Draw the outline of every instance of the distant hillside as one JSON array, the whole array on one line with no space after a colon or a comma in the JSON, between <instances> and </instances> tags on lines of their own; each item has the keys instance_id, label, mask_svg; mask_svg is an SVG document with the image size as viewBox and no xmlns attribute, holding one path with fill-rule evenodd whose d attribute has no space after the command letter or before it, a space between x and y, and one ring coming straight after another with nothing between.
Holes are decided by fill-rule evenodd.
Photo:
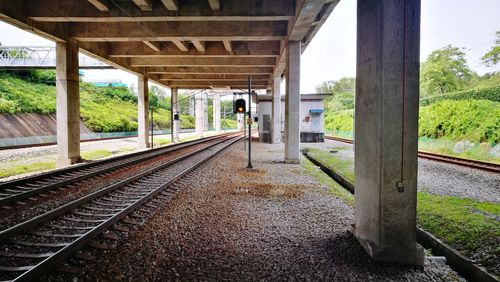
<instances>
[{"instance_id":1,"label":"distant hillside","mask_svg":"<svg viewBox=\"0 0 500 282\"><path fill-rule=\"evenodd\" d=\"M81 118L88 129L94 132L108 132L137 131L137 98L127 87L96 87L87 83L81 83L80 97L81 113ZM0 73L0 114L5 115L11 114L26 113L53 114L56 109L56 101L55 88L53 78L43 73L43 78L39 80L33 79L33 75L29 74L19 77L15 77L7 73ZM154 119L155 129L169 129L170 125L170 111L162 108L156 108L154 111ZM181 115L181 128L194 128L194 118L188 115Z\"/></svg>"}]
</instances>

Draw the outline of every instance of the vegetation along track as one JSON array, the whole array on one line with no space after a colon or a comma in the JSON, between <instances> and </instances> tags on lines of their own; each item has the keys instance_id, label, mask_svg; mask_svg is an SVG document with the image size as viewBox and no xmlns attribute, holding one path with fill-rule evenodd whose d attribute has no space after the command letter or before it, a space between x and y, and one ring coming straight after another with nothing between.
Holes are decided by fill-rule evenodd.
<instances>
[{"instance_id":1,"label":"vegetation along track","mask_svg":"<svg viewBox=\"0 0 500 282\"><path fill-rule=\"evenodd\" d=\"M227 136L203 148L193 151L128 178L36 217L0 232L0 280L28 281L36 278L69 255L78 250L97 235L106 230L155 197L168 197L176 192L175 182L242 138L241 136Z\"/></svg>"},{"instance_id":2,"label":"vegetation along track","mask_svg":"<svg viewBox=\"0 0 500 282\"><path fill-rule=\"evenodd\" d=\"M468 167L494 172L500 173L500 165L493 163L474 160L455 157L444 155L427 152L418 151L418 157L432 160ZM342 138L330 136L325 136L326 139L352 144L353 144L353 140L349 139Z\"/></svg>"},{"instance_id":3,"label":"vegetation along track","mask_svg":"<svg viewBox=\"0 0 500 282\"><path fill-rule=\"evenodd\" d=\"M126 167L130 167L142 162L148 161L182 149L187 147L217 139L229 134L216 135L218 136L204 138L173 145L111 158L99 161L92 162L51 171L45 173L5 182L0 183L0 206L7 205L34 197L41 194L79 182L93 177L102 176L109 173Z\"/></svg>"}]
</instances>

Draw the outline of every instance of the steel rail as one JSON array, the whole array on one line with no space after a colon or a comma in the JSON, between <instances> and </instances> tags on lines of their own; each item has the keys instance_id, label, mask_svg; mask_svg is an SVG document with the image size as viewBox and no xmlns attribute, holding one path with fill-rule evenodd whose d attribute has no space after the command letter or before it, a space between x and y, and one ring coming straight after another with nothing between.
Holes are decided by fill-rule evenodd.
<instances>
[{"instance_id":1,"label":"steel rail","mask_svg":"<svg viewBox=\"0 0 500 282\"><path fill-rule=\"evenodd\" d=\"M452 164L467 167L493 172L500 173L500 165L494 163L475 160L450 156L422 151L418 151L418 157L431 160ZM330 136L325 136L326 140L327 139L350 144L353 144L353 140L349 139Z\"/></svg>"},{"instance_id":2,"label":"steel rail","mask_svg":"<svg viewBox=\"0 0 500 282\"><path fill-rule=\"evenodd\" d=\"M17 241L11 239L16 236L23 234L26 231L41 227L43 224L55 219L59 216L78 213L71 213L71 211L80 208L84 208L84 205L91 203L98 205L96 200L108 196L112 193L131 186L130 184L137 182L147 177L154 177L161 178L163 177L154 175L169 167L225 142L228 142L223 147L213 151L209 156L204 157L200 160L172 176L168 181L155 182L151 180L150 188L144 188L145 194L136 200L132 195L133 202L124 205L113 214L99 215L91 215L97 217L111 216L104 220L100 220L88 221L80 220L80 222L94 222L97 224L79 236L65 236L74 240L63 244L53 244L61 247L55 252L50 254L44 259L35 265L23 266L16 266L9 270L9 267L0 267L5 272L21 272L21 274L15 277L12 281L29 281L34 279L45 273L50 267L61 261L72 253L78 250L85 244L116 223L190 172L199 167L222 151L241 139L241 136L233 136L216 141L208 146L186 154L175 159L154 167L140 174L133 176L79 199L3 231L0 234L0 242L9 241L15 245ZM67 227L76 230L79 227ZM140 186L135 189L141 190ZM34 235L40 234L35 232Z\"/></svg>"},{"instance_id":3,"label":"steel rail","mask_svg":"<svg viewBox=\"0 0 500 282\"><path fill-rule=\"evenodd\" d=\"M84 164L61 169L6 182L0 184L0 193L5 195L0 196L0 206L23 200L37 195L46 192L59 188L93 177L105 174L122 168L153 159L167 153L171 153L187 147L226 136L233 133L227 133L219 135L203 138L150 150L133 153ZM80 174L73 176L71 174Z\"/></svg>"}]
</instances>

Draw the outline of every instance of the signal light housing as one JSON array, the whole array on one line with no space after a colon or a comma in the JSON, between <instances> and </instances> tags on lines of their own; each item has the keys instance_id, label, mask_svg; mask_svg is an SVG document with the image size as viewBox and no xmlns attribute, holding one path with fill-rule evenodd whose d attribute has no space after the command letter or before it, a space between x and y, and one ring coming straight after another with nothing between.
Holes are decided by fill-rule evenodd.
<instances>
[{"instance_id":1,"label":"signal light housing","mask_svg":"<svg viewBox=\"0 0 500 282\"><path fill-rule=\"evenodd\" d=\"M237 99L234 104L234 107L233 112L236 113L244 113L246 111L246 107L245 100L243 99Z\"/></svg>"}]
</instances>

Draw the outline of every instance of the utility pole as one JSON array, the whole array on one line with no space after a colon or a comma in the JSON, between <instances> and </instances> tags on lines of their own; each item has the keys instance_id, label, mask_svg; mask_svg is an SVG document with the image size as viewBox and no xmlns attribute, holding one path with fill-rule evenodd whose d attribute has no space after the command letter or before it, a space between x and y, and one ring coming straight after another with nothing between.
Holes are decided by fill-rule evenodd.
<instances>
[{"instance_id":1,"label":"utility pole","mask_svg":"<svg viewBox=\"0 0 500 282\"><path fill-rule=\"evenodd\" d=\"M170 110L170 124L171 138L171 142L174 143L174 116L173 109L174 111L173 102L173 93L171 92ZM173 91L172 89L171 91Z\"/></svg>"},{"instance_id":2,"label":"utility pole","mask_svg":"<svg viewBox=\"0 0 500 282\"><path fill-rule=\"evenodd\" d=\"M252 79L250 75L248 78L248 133L249 137L248 144L248 161L247 168L253 168L251 161L251 130L252 118L251 111L252 91Z\"/></svg>"}]
</instances>

